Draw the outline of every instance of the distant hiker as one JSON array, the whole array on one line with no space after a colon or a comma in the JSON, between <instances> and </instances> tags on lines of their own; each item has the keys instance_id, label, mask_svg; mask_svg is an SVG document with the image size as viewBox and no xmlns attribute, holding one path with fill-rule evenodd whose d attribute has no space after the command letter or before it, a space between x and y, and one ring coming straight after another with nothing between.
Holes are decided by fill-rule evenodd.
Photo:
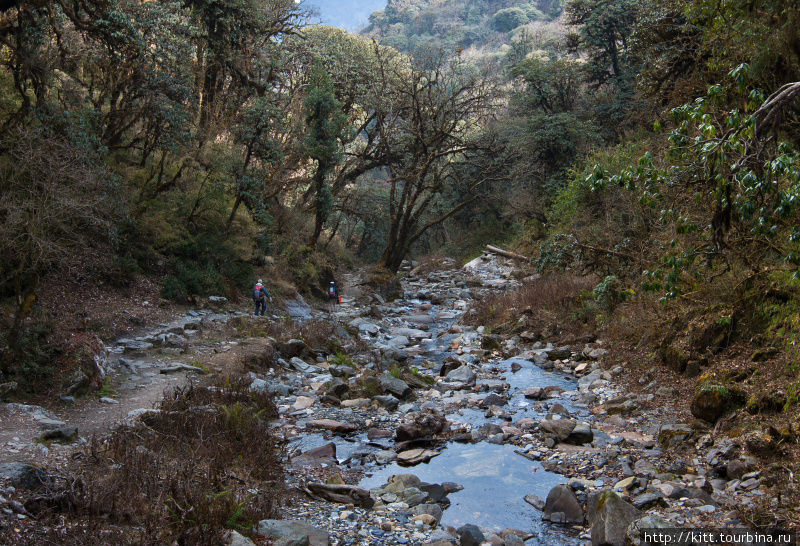
<instances>
[{"instance_id":1,"label":"distant hiker","mask_svg":"<svg viewBox=\"0 0 800 546\"><path fill-rule=\"evenodd\" d=\"M259 279L256 284L253 290L253 297L255 304L255 316L264 316L267 305L267 298L271 303L272 298L264 286L261 279Z\"/></svg>"},{"instance_id":2,"label":"distant hiker","mask_svg":"<svg viewBox=\"0 0 800 546\"><path fill-rule=\"evenodd\" d=\"M331 281L328 288L328 294L329 308L332 313L335 309L336 304L341 303L341 299L339 293L338 288L335 282Z\"/></svg>"}]
</instances>

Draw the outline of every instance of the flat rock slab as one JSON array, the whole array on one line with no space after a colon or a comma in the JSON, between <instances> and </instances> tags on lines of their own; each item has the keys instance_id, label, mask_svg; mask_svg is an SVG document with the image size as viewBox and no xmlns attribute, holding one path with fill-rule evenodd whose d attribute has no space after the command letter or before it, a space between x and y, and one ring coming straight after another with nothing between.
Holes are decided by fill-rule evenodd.
<instances>
[{"instance_id":1,"label":"flat rock slab","mask_svg":"<svg viewBox=\"0 0 800 546\"><path fill-rule=\"evenodd\" d=\"M185 364L175 364L160 369L160 374L168 374L181 372L183 371L201 374L207 373L203 369L198 367Z\"/></svg>"},{"instance_id":2,"label":"flat rock slab","mask_svg":"<svg viewBox=\"0 0 800 546\"><path fill-rule=\"evenodd\" d=\"M329 419L320 419L316 420L313 420L307 423L307 428L325 429L337 433L341 433L345 434L354 432L358 430L358 426L348 423L346 423Z\"/></svg>"},{"instance_id":3,"label":"flat rock slab","mask_svg":"<svg viewBox=\"0 0 800 546\"><path fill-rule=\"evenodd\" d=\"M426 449L414 449L410 450L404 451L397 455L397 460L398 464L406 466L411 466L425 462L427 462L439 454L439 452Z\"/></svg>"}]
</instances>

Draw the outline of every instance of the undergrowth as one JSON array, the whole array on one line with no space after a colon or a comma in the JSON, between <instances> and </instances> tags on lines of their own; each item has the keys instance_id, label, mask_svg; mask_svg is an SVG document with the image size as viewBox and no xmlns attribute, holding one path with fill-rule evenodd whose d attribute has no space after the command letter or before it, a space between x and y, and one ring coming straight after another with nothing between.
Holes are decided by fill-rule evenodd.
<instances>
[{"instance_id":1,"label":"undergrowth","mask_svg":"<svg viewBox=\"0 0 800 546\"><path fill-rule=\"evenodd\" d=\"M268 425L278 413L269 393L250 392L247 377L220 379L210 386L188 385L168 392L157 411L145 414L135 424L119 428L104 438L95 438L81 451L77 453L68 473L58 477L27 499L24 507L36 517L36 533L26 533L22 522L19 531L0 529L0 544L107 544L111 543L216 545L221 543L224 530L232 528L248 535L256 521L274 516L282 497L283 472L278 444Z\"/></svg>"}]
</instances>

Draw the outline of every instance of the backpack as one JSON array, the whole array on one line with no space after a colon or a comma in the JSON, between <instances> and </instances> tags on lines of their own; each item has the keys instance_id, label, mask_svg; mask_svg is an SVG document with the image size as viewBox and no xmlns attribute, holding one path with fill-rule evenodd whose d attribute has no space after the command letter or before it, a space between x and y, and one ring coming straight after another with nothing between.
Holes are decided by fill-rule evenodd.
<instances>
[{"instance_id":1,"label":"backpack","mask_svg":"<svg viewBox=\"0 0 800 546\"><path fill-rule=\"evenodd\" d=\"M330 286L329 289L329 296L333 296L336 295L336 290L335 286Z\"/></svg>"},{"instance_id":2,"label":"backpack","mask_svg":"<svg viewBox=\"0 0 800 546\"><path fill-rule=\"evenodd\" d=\"M253 298L256 302L261 300L263 296L260 288L254 288L253 293Z\"/></svg>"}]
</instances>

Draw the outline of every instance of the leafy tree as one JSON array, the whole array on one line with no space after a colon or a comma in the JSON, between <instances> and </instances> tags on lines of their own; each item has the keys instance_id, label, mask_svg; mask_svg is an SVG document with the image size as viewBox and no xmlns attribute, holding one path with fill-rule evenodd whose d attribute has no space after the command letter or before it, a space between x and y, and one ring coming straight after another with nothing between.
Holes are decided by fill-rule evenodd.
<instances>
[{"instance_id":1,"label":"leafy tree","mask_svg":"<svg viewBox=\"0 0 800 546\"><path fill-rule=\"evenodd\" d=\"M629 44L636 17L636 2L632 0L571 0L567 5L567 20L569 24L577 26L581 45L588 54L588 80L598 87L611 80L630 76L626 58L629 48Z\"/></svg>"},{"instance_id":2,"label":"leafy tree","mask_svg":"<svg viewBox=\"0 0 800 546\"><path fill-rule=\"evenodd\" d=\"M341 104L337 98L330 75L318 62L312 66L308 90L305 99L306 123L308 130L304 143L307 154L317 163L312 185L314 203L315 223L310 242L312 248L316 246L324 224L332 208L333 196L330 186L326 184L326 178L342 159L341 142L346 139L347 119L342 111Z\"/></svg>"}]
</instances>

